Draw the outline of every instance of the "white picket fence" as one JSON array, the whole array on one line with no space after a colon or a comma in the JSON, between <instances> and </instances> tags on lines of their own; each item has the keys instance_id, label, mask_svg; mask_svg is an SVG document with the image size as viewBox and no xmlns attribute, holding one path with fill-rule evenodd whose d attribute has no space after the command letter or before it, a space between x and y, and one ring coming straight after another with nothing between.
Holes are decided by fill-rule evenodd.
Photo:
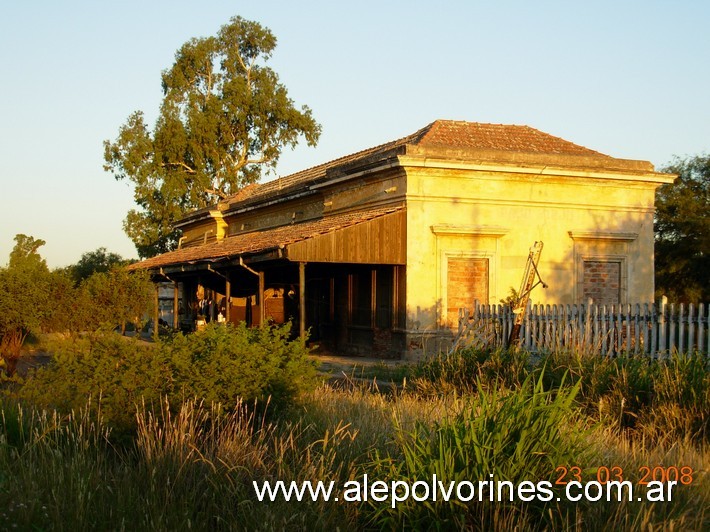
<instances>
[{"instance_id":1,"label":"white picket fence","mask_svg":"<svg viewBox=\"0 0 710 532\"><path fill-rule=\"evenodd\" d=\"M538 305L528 306L519 338L521 348L534 352L549 351L563 349L612 356L623 354L646 355L655 357L677 352L682 353L700 352L710 357L710 305L681 305L668 304L666 298L662 298L657 304L597 305L591 302L577 305ZM506 347L515 316L507 305L482 305L477 302L472 310L459 309L458 336L466 335L458 345L475 345L479 347Z\"/></svg>"}]
</instances>

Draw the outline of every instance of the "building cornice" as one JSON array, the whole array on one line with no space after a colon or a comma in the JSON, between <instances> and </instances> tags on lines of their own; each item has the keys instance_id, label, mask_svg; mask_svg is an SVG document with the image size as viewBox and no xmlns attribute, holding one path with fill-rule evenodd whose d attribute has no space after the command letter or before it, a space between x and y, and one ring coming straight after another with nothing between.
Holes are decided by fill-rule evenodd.
<instances>
[{"instance_id":1,"label":"building cornice","mask_svg":"<svg viewBox=\"0 0 710 532\"><path fill-rule=\"evenodd\" d=\"M640 171L638 172L606 170L579 169L542 165L529 165L476 162L469 162L401 155L398 158L400 166L411 168L442 169L453 170L476 171L494 173L508 173L555 177L590 178L595 179L624 181L642 183L667 184L674 182L677 176L673 174Z\"/></svg>"}]
</instances>

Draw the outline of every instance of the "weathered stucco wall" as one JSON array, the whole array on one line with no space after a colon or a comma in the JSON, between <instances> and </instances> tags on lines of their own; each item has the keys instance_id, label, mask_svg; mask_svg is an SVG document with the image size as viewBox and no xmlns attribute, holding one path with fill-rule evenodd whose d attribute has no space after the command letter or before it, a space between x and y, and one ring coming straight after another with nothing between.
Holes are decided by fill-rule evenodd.
<instances>
[{"instance_id":1,"label":"weathered stucco wall","mask_svg":"<svg viewBox=\"0 0 710 532\"><path fill-rule=\"evenodd\" d=\"M447 292L456 283L447 278L448 262L466 258L489 260L488 303L497 303L510 294L510 288L519 289L529 249L536 240L545 242L538 270L549 288L536 287L531 298L534 303L577 303L584 297L584 262L593 260L618 262L620 274L619 296L622 303L651 302L653 297L653 218L655 183L637 175L620 174L546 175L520 171L516 168L466 169L429 168L426 163L409 166L407 174L407 329L415 337L425 338L448 326L455 326L457 319L446 308L454 299Z\"/></svg>"}]
</instances>

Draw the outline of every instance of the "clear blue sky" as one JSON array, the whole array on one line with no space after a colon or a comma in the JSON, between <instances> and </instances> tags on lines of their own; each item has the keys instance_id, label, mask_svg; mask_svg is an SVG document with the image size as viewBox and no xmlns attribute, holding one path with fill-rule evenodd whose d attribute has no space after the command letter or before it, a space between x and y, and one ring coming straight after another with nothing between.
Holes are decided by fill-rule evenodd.
<instances>
[{"instance_id":1,"label":"clear blue sky","mask_svg":"<svg viewBox=\"0 0 710 532\"><path fill-rule=\"evenodd\" d=\"M0 263L5 265L16 232L47 240L42 252L52 268L76 262L83 253L103 246L126 257L137 257L132 244L122 231L122 220L133 204L131 188L103 171L103 139L113 139L131 111L143 110L152 124L161 99L160 72L171 65L176 49L189 38L211 35L234 14L263 24L274 32L279 43L271 63L296 103L309 105L324 131L317 149L302 146L284 155L278 171L283 175L411 133L438 118L527 125L616 157L648 160L661 167L675 156L710 152L710 2L703 0L653 1L416 1L201 1L38 1L3 3L0 12Z\"/></svg>"}]
</instances>

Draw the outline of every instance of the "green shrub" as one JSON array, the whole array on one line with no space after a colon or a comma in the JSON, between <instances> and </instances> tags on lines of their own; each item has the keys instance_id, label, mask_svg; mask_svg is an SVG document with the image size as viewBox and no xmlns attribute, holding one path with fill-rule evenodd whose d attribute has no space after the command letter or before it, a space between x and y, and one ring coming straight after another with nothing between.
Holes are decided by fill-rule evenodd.
<instances>
[{"instance_id":1,"label":"green shrub","mask_svg":"<svg viewBox=\"0 0 710 532\"><path fill-rule=\"evenodd\" d=\"M581 412L620 433L624 432L635 438L651 438L655 441L665 438L690 439L698 444L707 443L710 433L710 360L701 353L689 355L674 355L664 359L656 359L645 356L625 356L613 358L578 352L553 352L542 356L533 363L529 353L517 350L489 350L463 349L448 355L442 355L424 361L414 368L414 382L418 391L428 396L451 392L462 394L476 393L477 386L515 388L529 375L540 376L545 390L555 390L562 386L579 385L578 404Z\"/></svg>"},{"instance_id":2,"label":"green shrub","mask_svg":"<svg viewBox=\"0 0 710 532\"><path fill-rule=\"evenodd\" d=\"M437 383L447 382L460 389L470 390L474 388L480 367L490 355L490 351L475 349L461 349L449 354L439 354L421 361L415 369L414 376L430 382Z\"/></svg>"},{"instance_id":3,"label":"green shrub","mask_svg":"<svg viewBox=\"0 0 710 532\"><path fill-rule=\"evenodd\" d=\"M15 393L20 400L42 408L54 409L63 413L77 412L86 406L89 400L95 413L101 415L117 434L133 429L135 422L136 405L144 401L159 404L161 396L169 393L172 369L161 360L159 349L154 346L125 338L113 333L104 333L82 338L74 338L55 342L51 348L54 354L52 363L36 370Z\"/></svg>"},{"instance_id":4,"label":"green shrub","mask_svg":"<svg viewBox=\"0 0 710 532\"><path fill-rule=\"evenodd\" d=\"M707 442L710 435L710 411L707 406L710 402L710 360L701 353L680 355L676 354L666 359L655 359L645 356L633 356L613 358L567 353L552 353L542 361L546 369L544 378L546 388L551 389L559 385L564 374L573 376L567 383L580 382L580 393L578 399L582 411L590 417L619 432L626 432L631 436L656 440L666 438L690 439L699 443Z\"/></svg>"},{"instance_id":5,"label":"green shrub","mask_svg":"<svg viewBox=\"0 0 710 532\"><path fill-rule=\"evenodd\" d=\"M288 326L258 329L215 325L188 336L177 335L155 345L133 340L108 332L79 339L74 338L57 343L53 348L55 355L51 364L38 370L12 393L19 399L40 407L54 409L66 413L80 410L91 397L94 409L118 435L134 431L136 407L144 405L149 409L158 408L165 397L175 408L186 399L195 398L210 403L221 403L228 410L241 402L269 399L277 408L315 383L315 367L307 356L307 349L303 341L288 341Z\"/></svg>"},{"instance_id":6,"label":"green shrub","mask_svg":"<svg viewBox=\"0 0 710 532\"><path fill-rule=\"evenodd\" d=\"M161 345L160 350L163 357L173 368L173 395L199 398L208 403L220 403L229 408L242 401L264 400L271 396L272 403L278 406L293 398L300 391L311 388L316 382L315 364L307 357L308 351L303 340L289 341L289 326L278 327L248 328L243 324L235 326L209 326L203 331L184 336L179 335Z\"/></svg>"},{"instance_id":7,"label":"green shrub","mask_svg":"<svg viewBox=\"0 0 710 532\"><path fill-rule=\"evenodd\" d=\"M641 428L644 435L654 440L667 439L690 439L695 442L707 444L710 440L710 360L701 353L681 355L677 354L668 359L656 362L653 374L653 385L654 391L653 400L650 407L640 412L638 424Z\"/></svg>"}]
</instances>

